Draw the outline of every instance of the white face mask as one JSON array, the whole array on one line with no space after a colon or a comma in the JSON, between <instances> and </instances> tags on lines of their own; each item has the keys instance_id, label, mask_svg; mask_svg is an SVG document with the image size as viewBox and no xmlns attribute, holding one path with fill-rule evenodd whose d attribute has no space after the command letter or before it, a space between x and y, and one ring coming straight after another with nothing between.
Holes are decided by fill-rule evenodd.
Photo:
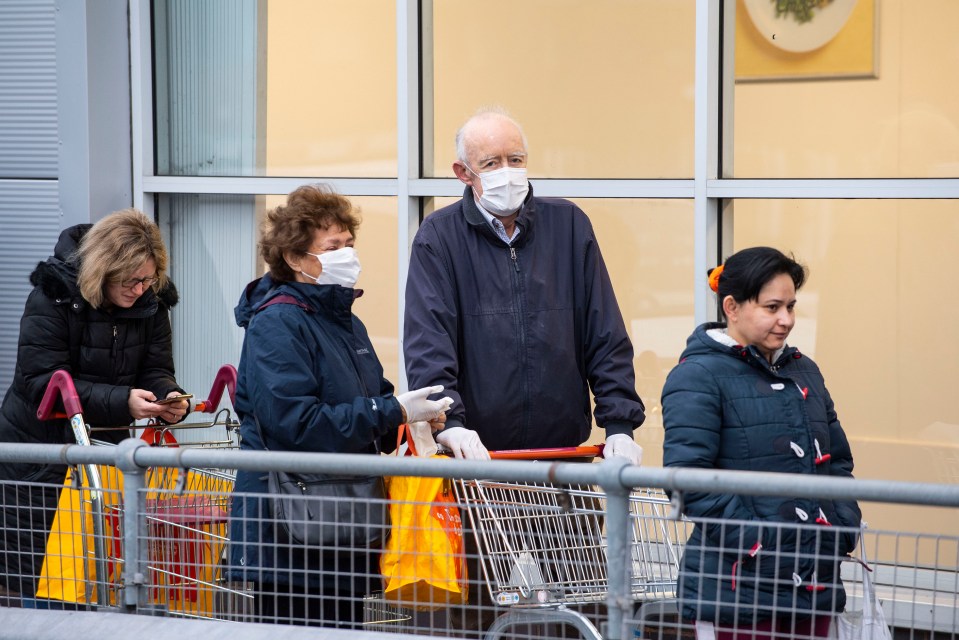
<instances>
[{"instance_id":1,"label":"white face mask","mask_svg":"<svg viewBox=\"0 0 959 640\"><path fill-rule=\"evenodd\" d=\"M345 247L338 250L317 254L307 252L307 254L316 257L321 265L322 271L318 277L314 278L317 284L337 284L349 288L353 288L361 271L360 261L354 247ZM302 274L307 277L313 277L306 274Z\"/></svg>"},{"instance_id":2,"label":"white face mask","mask_svg":"<svg viewBox=\"0 0 959 640\"><path fill-rule=\"evenodd\" d=\"M506 167L496 170L479 174L466 167L474 175L480 178L483 192L479 199L481 206L491 214L500 217L505 217L513 214L521 207L529 192L529 186L526 168Z\"/></svg>"}]
</instances>

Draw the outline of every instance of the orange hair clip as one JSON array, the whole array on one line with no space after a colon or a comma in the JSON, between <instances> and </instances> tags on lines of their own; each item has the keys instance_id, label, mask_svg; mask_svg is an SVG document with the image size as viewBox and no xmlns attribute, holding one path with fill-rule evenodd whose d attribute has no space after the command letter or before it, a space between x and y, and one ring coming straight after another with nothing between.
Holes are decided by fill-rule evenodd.
<instances>
[{"instance_id":1,"label":"orange hair clip","mask_svg":"<svg viewBox=\"0 0 959 640\"><path fill-rule=\"evenodd\" d=\"M712 270L709 275L708 282L710 289L714 292L718 293L719 279L724 269L724 265L719 265Z\"/></svg>"}]
</instances>

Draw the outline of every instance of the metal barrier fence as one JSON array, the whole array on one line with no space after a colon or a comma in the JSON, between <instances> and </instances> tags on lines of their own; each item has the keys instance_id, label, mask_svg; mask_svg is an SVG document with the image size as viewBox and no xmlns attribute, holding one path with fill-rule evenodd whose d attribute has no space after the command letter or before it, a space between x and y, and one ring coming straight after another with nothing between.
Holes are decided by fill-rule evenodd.
<instances>
[{"instance_id":1,"label":"metal barrier fence","mask_svg":"<svg viewBox=\"0 0 959 640\"><path fill-rule=\"evenodd\" d=\"M744 558L733 576L681 574L683 553L705 551L691 546L690 533L698 527L737 554L743 539L729 545L736 521L689 522L678 515L686 492L860 500L868 521L868 502L923 505L930 508L959 507L959 486L632 466L613 460L598 464L398 458L391 456L242 451L226 448L148 446L142 439L129 439L114 447L0 444L0 462L99 466L100 487L83 486L75 479L68 487L6 483L12 491L52 490L60 493L36 594L23 604L38 607L230 621L236 638L260 636L264 627L258 623L302 624L319 619L357 634L390 632L465 638L633 638L692 637L703 632L680 614L722 603L683 601L677 581L739 582L734 608L761 610L760 602L748 602L751 583L764 580L764 567L810 564L824 568L836 559L811 553L794 541L821 540L823 529L768 525L764 540L776 541L758 559ZM407 501L365 499L362 513L390 510L392 538L407 540L392 579L384 579L385 556L398 550L358 547L342 541L292 542L274 534L276 524L267 495L233 491L233 473L278 470L336 475L450 479L425 491L404 493ZM955 637L959 629L959 539L954 536L866 529L860 543L868 552L871 572L888 623L899 637ZM861 610L863 587L860 563L844 562L833 583L774 584L782 597L771 606L780 618L801 618L807 613L796 593L846 586L848 611ZM754 637L809 637L811 633L792 626L788 631L765 636L748 624L732 631ZM49 612L0 609L0 617L42 619ZM438 578L465 566L472 597L463 597L463 580ZM453 518L461 517L464 546L457 548ZM840 612L839 596L820 598L827 610ZM323 504L304 496L306 511L320 512ZM410 513L427 514L433 524L410 520ZM196 477L219 477L224 483L194 483ZM453 557L455 567L437 567L437 561Z\"/></svg>"}]
</instances>

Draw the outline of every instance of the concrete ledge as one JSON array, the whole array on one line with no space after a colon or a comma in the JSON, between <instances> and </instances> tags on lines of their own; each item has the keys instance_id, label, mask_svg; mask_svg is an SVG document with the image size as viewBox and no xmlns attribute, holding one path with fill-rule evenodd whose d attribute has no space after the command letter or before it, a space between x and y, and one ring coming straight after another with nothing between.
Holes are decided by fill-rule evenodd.
<instances>
[{"instance_id":1,"label":"concrete ledge","mask_svg":"<svg viewBox=\"0 0 959 640\"><path fill-rule=\"evenodd\" d=\"M8 640L76 640L80 638L112 637L131 638L202 638L206 640L275 640L280 637L286 640L381 640L385 634L381 631L353 631L273 624L242 623L163 617L106 612L85 612L6 608L0 607L0 636ZM421 640L422 636L391 633L388 637L400 640Z\"/></svg>"}]
</instances>

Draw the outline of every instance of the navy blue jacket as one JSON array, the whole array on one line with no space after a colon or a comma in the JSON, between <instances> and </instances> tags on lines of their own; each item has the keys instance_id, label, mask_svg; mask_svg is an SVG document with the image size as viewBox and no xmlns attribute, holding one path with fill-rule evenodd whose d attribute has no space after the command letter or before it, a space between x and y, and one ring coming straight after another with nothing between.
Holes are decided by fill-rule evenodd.
<instances>
[{"instance_id":1,"label":"navy blue jacket","mask_svg":"<svg viewBox=\"0 0 959 640\"><path fill-rule=\"evenodd\" d=\"M700 325L689 338L679 364L670 373L663 388L664 458L665 467L686 467L852 477L853 461L850 448L817 364L793 347L785 348L772 365L753 347L733 346L727 335L721 343L706 331L725 329L725 324L715 323ZM685 548L680 579L684 618L732 623L737 617L740 622L769 618L774 607L783 613L793 610L842 611L846 600L838 572L838 559L854 549L861 513L856 502L724 494L686 493L684 513L693 519L718 519L724 522L698 522Z\"/></svg>"},{"instance_id":2,"label":"navy blue jacket","mask_svg":"<svg viewBox=\"0 0 959 640\"><path fill-rule=\"evenodd\" d=\"M632 348L591 223L582 210L565 200L528 197L516 221L521 233L511 246L498 238L475 204L471 189L466 187L463 199L426 217L414 239L407 282L404 333L404 352L410 389L441 383L455 403L447 414L447 427L464 426L477 431L488 449L576 446L588 439L592 421L589 391L594 392L596 422L610 434L631 432L644 421L644 407L636 391Z\"/></svg>"},{"instance_id":3,"label":"navy blue jacket","mask_svg":"<svg viewBox=\"0 0 959 640\"><path fill-rule=\"evenodd\" d=\"M376 453L376 441L395 443L396 432L403 419L401 406L393 395L393 386L386 380L363 323L351 312L356 290L336 285L317 285L292 282L276 285L268 275L248 285L235 310L237 324L246 329L238 373L235 408L241 421L242 449L262 450L264 446L254 420L257 416L268 450L358 453ZM291 562L317 582L323 573L321 560L305 552L274 554L272 525L259 500L234 498L231 508L231 578L269 583L275 580L270 568L283 568L276 579L285 584ZM261 472L238 471L234 493L267 493L266 475ZM301 304L265 304L278 295L292 296Z\"/></svg>"}]
</instances>

